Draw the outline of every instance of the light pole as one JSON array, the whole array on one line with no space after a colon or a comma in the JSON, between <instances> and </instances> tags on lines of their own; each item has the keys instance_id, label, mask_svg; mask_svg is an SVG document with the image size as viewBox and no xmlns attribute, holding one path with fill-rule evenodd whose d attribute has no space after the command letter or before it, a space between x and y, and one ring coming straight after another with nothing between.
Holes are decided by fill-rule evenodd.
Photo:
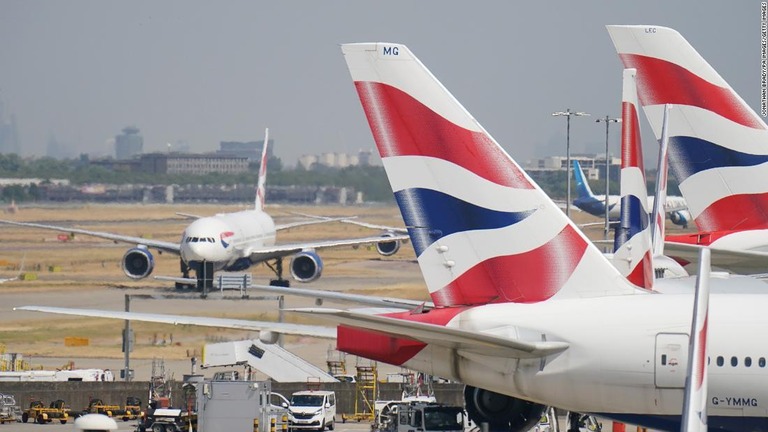
<instances>
[{"instance_id":1,"label":"light pole","mask_svg":"<svg viewBox=\"0 0 768 432\"><path fill-rule=\"evenodd\" d=\"M570 116L589 116L590 114L583 112L574 112L567 108L566 111L554 112L551 116L566 116L567 129L566 132L566 152L567 186L566 209L566 214L570 219L571 190L571 173L570 150L569 136L570 134Z\"/></svg>"},{"instance_id":2,"label":"light pole","mask_svg":"<svg viewBox=\"0 0 768 432\"><path fill-rule=\"evenodd\" d=\"M610 123L621 123L621 118L610 118L607 114L605 117L596 119L596 122L604 122L605 124L606 135L605 160L605 201L604 199L605 215L604 238L607 241L609 234L609 171L610 167L609 154L609 127Z\"/></svg>"}]
</instances>

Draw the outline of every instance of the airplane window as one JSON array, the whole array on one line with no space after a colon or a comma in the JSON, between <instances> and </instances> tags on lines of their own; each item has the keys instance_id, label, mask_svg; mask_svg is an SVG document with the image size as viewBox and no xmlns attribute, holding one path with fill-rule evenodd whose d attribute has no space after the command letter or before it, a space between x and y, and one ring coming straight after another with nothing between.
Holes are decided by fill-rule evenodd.
<instances>
[{"instance_id":1,"label":"airplane window","mask_svg":"<svg viewBox=\"0 0 768 432\"><path fill-rule=\"evenodd\" d=\"M745 367L751 367L752 362L751 357L745 357L744 362Z\"/></svg>"},{"instance_id":2,"label":"airplane window","mask_svg":"<svg viewBox=\"0 0 768 432\"><path fill-rule=\"evenodd\" d=\"M722 367L724 363L724 358L722 356L718 356L716 360L716 362L717 366Z\"/></svg>"},{"instance_id":3,"label":"airplane window","mask_svg":"<svg viewBox=\"0 0 768 432\"><path fill-rule=\"evenodd\" d=\"M736 356L732 356L731 359L731 366L736 367L738 364L738 358Z\"/></svg>"},{"instance_id":4,"label":"airplane window","mask_svg":"<svg viewBox=\"0 0 768 432\"><path fill-rule=\"evenodd\" d=\"M762 368L766 366L766 359L764 357L760 357L758 361L758 366Z\"/></svg>"},{"instance_id":5,"label":"airplane window","mask_svg":"<svg viewBox=\"0 0 768 432\"><path fill-rule=\"evenodd\" d=\"M707 364L708 366L711 362L711 359L708 355L707 360Z\"/></svg>"}]
</instances>

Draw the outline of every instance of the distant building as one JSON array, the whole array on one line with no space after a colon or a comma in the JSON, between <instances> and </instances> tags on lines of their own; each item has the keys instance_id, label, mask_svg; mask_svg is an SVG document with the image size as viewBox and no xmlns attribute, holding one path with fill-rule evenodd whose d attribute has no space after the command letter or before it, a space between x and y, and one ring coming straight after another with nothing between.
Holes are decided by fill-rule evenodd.
<instances>
[{"instance_id":1,"label":"distant building","mask_svg":"<svg viewBox=\"0 0 768 432\"><path fill-rule=\"evenodd\" d=\"M332 152L328 152L317 155L304 155L300 156L297 162L299 166L307 170L311 169L316 165L332 168L345 168L351 166L369 166L373 165L372 160L372 152L368 150L360 150L357 155L345 153Z\"/></svg>"},{"instance_id":2,"label":"distant building","mask_svg":"<svg viewBox=\"0 0 768 432\"><path fill-rule=\"evenodd\" d=\"M251 162L256 162L260 161L261 155L263 150L264 140L244 142L230 141L220 141L220 149L216 151L216 155L225 156L246 157ZM267 150L268 159L274 156L274 140L270 138Z\"/></svg>"},{"instance_id":3,"label":"distant building","mask_svg":"<svg viewBox=\"0 0 768 432\"><path fill-rule=\"evenodd\" d=\"M247 157L230 156L221 156L217 154L193 154L171 153L150 153L140 155L139 165L138 169L142 172L153 174L206 174L211 173L234 174L248 172L249 166L249 162Z\"/></svg>"},{"instance_id":4,"label":"distant building","mask_svg":"<svg viewBox=\"0 0 768 432\"><path fill-rule=\"evenodd\" d=\"M128 126L122 130L122 134L115 136L115 155L118 160L130 159L135 156L143 153L143 137L139 134L140 130L133 126Z\"/></svg>"},{"instance_id":5,"label":"distant building","mask_svg":"<svg viewBox=\"0 0 768 432\"><path fill-rule=\"evenodd\" d=\"M605 177L605 155L571 155L571 164L576 159L579 163L587 178L591 180L598 180ZM567 169L567 157L563 156L551 156L543 158L531 160L527 161L524 167L526 171L530 172L545 171L563 171ZM612 178L614 172L621 163L621 159L616 157L609 157L609 163L611 167Z\"/></svg>"}]
</instances>

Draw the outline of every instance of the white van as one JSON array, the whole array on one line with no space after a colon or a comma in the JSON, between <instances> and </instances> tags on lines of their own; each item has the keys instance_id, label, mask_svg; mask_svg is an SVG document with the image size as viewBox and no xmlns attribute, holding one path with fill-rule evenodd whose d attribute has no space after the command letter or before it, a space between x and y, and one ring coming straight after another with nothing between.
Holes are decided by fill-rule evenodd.
<instances>
[{"instance_id":1,"label":"white van","mask_svg":"<svg viewBox=\"0 0 768 432\"><path fill-rule=\"evenodd\" d=\"M292 394L288 408L289 410L289 424L291 430L309 429L320 431L324 431L327 425L329 430L334 430L335 426L336 406L335 392L331 391L300 391Z\"/></svg>"}]
</instances>

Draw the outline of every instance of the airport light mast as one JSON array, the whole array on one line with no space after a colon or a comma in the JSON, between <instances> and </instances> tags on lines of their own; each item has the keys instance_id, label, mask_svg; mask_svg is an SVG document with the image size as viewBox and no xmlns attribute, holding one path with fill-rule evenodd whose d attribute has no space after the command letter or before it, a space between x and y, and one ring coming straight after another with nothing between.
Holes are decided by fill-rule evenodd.
<instances>
[{"instance_id":1,"label":"airport light mast","mask_svg":"<svg viewBox=\"0 0 768 432\"><path fill-rule=\"evenodd\" d=\"M604 240L607 240L609 235L609 204L608 200L609 196L609 172L610 168L609 153L609 127L610 123L620 123L622 118L610 118L607 114L605 117L596 119L596 123L604 122L606 134L605 147L605 202L604 200L605 214Z\"/></svg>"},{"instance_id":2,"label":"airport light mast","mask_svg":"<svg viewBox=\"0 0 768 432\"><path fill-rule=\"evenodd\" d=\"M589 113L578 111L579 112L574 112L567 108L566 111L561 111L552 113L552 116L565 116L567 125L566 134L566 154L567 186L566 209L566 214L570 219L571 190L571 172L570 149L570 143L569 139L570 133L570 120L571 116L590 116Z\"/></svg>"}]
</instances>

